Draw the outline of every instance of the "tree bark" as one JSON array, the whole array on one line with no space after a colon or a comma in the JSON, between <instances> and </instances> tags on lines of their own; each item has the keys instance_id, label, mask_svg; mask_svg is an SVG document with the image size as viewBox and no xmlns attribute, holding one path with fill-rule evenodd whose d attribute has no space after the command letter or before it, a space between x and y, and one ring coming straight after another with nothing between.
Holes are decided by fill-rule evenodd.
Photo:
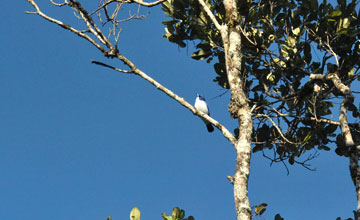
<instances>
[{"instance_id":1,"label":"tree bark","mask_svg":"<svg viewBox=\"0 0 360 220\"><path fill-rule=\"evenodd\" d=\"M224 45L227 75L231 93L231 98L229 106L229 111L232 117L238 119L239 127L239 136L235 145L236 153L236 167L232 182L234 186L234 193L235 207L238 220L251 220L251 210L248 195L248 181L250 170L251 146L252 124L251 111L245 94L243 88L243 82L241 78L242 57L241 46L240 17L238 13L238 9L236 0L224 0L224 4L226 12L226 26L222 30L222 37Z\"/></svg>"},{"instance_id":2,"label":"tree bark","mask_svg":"<svg viewBox=\"0 0 360 220\"><path fill-rule=\"evenodd\" d=\"M360 176L358 160L359 160L359 154L357 150L356 149L352 149L354 150L350 153L349 159L350 157L350 167L349 165L351 177L354 184L356 190L357 202L357 209L355 213L354 211L354 219L356 220L360 220Z\"/></svg>"},{"instance_id":3,"label":"tree bark","mask_svg":"<svg viewBox=\"0 0 360 220\"><path fill-rule=\"evenodd\" d=\"M353 102L354 98L349 87L345 85L339 80L336 74L333 80L335 87L343 93L345 97L340 106L339 120L342 134L345 144L349 151L350 152L349 157L349 163L350 163L349 167L352 180L355 187L357 199L357 208L354 212L354 220L360 220L360 180L359 157L359 151L355 145L354 139L351 132L350 128L348 124L347 115L347 107L346 109L347 104Z\"/></svg>"}]
</instances>

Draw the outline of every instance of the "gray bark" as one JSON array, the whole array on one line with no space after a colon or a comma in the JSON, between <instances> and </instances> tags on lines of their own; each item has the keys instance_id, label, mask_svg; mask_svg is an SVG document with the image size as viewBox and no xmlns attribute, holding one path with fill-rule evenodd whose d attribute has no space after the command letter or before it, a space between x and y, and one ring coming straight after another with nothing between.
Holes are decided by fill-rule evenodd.
<instances>
[{"instance_id":1,"label":"gray bark","mask_svg":"<svg viewBox=\"0 0 360 220\"><path fill-rule=\"evenodd\" d=\"M234 186L234 198L236 211L238 220L251 220L251 209L248 196L248 182L250 170L251 146L252 124L251 111L245 94L243 88L243 82L241 78L242 57L241 48L242 44L241 40L240 23L240 17L238 13L237 2L234 0L224 0L224 4L226 12L226 27L222 31L222 37L225 51L227 75L231 93L231 98L229 106L229 111L232 117L238 119L239 127L239 136L235 145L236 153L236 164L235 173L232 179L232 182Z\"/></svg>"}]
</instances>

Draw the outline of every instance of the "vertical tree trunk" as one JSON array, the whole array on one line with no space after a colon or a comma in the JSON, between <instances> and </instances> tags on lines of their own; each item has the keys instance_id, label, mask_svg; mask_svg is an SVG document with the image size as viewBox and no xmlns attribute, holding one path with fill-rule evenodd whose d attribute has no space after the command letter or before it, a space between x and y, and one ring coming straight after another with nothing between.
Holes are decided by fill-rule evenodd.
<instances>
[{"instance_id":1,"label":"vertical tree trunk","mask_svg":"<svg viewBox=\"0 0 360 220\"><path fill-rule=\"evenodd\" d=\"M234 184L234 193L235 207L238 220L251 220L251 210L248 195L248 181L250 170L251 146L252 122L250 108L245 94L243 88L243 82L241 78L242 57L241 46L241 34L239 26L240 24L240 17L238 13L238 9L236 0L224 0L224 4L226 12L226 28L221 32L224 45L227 75L231 93L231 98L229 106L229 111L232 117L238 119L239 125L239 137L236 144L236 166L235 173L232 179L232 183Z\"/></svg>"},{"instance_id":2,"label":"vertical tree trunk","mask_svg":"<svg viewBox=\"0 0 360 220\"><path fill-rule=\"evenodd\" d=\"M340 108L339 120L342 134L345 144L349 150L350 154L349 157L350 161L350 167L349 165L351 177L356 190L357 200L357 209L354 213L354 220L360 220L360 175L359 162L358 164L359 158L359 152L356 146L355 145L354 140L349 127L347 118L347 114L346 103L350 101L348 100L353 100L352 95L348 95L342 102Z\"/></svg>"},{"instance_id":3,"label":"vertical tree trunk","mask_svg":"<svg viewBox=\"0 0 360 220\"><path fill-rule=\"evenodd\" d=\"M356 190L357 200L357 209L355 213L354 211L354 220L360 220L360 177L358 159L359 161L359 154L357 149L353 149L353 150L350 154L350 167L349 165L351 177L354 184Z\"/></svg>"}]
</instances>

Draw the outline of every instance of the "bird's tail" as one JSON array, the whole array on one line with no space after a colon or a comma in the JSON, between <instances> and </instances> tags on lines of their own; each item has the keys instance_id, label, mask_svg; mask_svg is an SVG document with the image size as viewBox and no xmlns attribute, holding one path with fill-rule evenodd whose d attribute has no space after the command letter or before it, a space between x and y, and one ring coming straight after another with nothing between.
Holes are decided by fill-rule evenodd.
<instances>
[{"instance_id":1,"label":"bird's tail","mask_svg":"<svg viewBox=\"0 0 360 220\"><path fill-rule=\"evenodd\" d=\"M213 132L214 130L214 126L213 128L212 124L208 123L210 124L206 124L206 125L208 132Z\"/></svg>"}]
</instances>

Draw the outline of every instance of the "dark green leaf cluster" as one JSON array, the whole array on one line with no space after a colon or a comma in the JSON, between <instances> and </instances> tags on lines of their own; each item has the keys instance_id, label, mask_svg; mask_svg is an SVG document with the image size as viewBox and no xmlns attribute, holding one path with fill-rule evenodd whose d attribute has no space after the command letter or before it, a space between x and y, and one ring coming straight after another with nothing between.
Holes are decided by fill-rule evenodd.
<instances>
[{"instance_id":1,"label":"dark green leaf cluster","mask_svg":"<svg viewBox=\"0 0 360 220\"><path fill-rule=\"evenodd\" d=\"M172 215L170 216L166 215L166 213L162 213L162 216L164 220L194 220L196 219L192 216L187 217L189 218L185 218L185 211L177 207L174 207L172 211Z\"/></svg>"},{"instance_id":2,"label":"dark green leaf cluster","mask_svg":"<svg viewBox=\"0 0 360 220\"><path fill-rule=\"evenodd\" d=\"M166 15L172 18L172 20L164 21L165 29L166 32L163 37L169 40L169 41L177 44L181 47L186 47L188 41L197 41L196 51L192 53L192 58L198 60L206 60L208 63L212 61L214 57L218 57L218 62L215 63L214 68L218 76L215 80L222 87L227 88L227 78L225 72L225 56L222 47L223 47L220 32L215 27L207 15L202 9L198 1L186 0L169 0L163 3L162 8ZM211 0L206 1L208 6L214 13L219 23L223 23L225 11L221 1Z\"/></svg>"}]
</instances>

